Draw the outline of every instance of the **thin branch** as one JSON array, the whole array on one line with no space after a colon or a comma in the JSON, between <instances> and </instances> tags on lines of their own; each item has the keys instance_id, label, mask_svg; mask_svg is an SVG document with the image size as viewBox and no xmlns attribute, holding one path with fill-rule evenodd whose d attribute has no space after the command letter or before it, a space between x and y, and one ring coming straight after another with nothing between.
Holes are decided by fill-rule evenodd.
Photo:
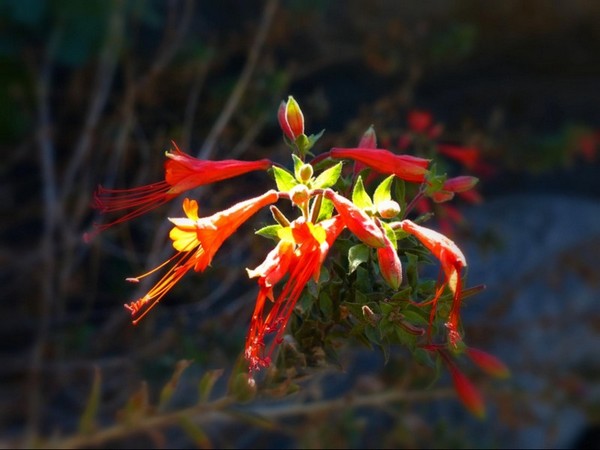
<instances>
[{"instance_id":1,"label":"thin branch","mask_svg":"<svg viewBox=\"0 0 600 450\"><path fill-rule=\"evenodd\" d=\"M106 40L101 54L93 96L86 117L83 129L63 178L62 197L63 202L72 192L72 188L78 172L91 147L93 134L98 124L102 112L107 102L116 70L119 53L123 41L124 23L123 1L117 1L109 19Z\"/></svg>"},{"instance_id":2,"label":"thin branch","mask_svg":"<svg viewBox=\"0 0 600 450\"><path fill-rule=\"evenodd\" d=\"M244 416L268 421L274 421L288 418L341 411L361 407L376 407L401 402L418 402L452 397L456 394L450 389L442 389L435 391L403 391L397 390L359 396L351 395L339 398L301 404L294 404L286 403L275 406L243 407L236 407L236 402L230 397L225 397L209 403L203 403L177 411L141 418L138 422L129 424L118 424L102 430L88 436L81 435L57 441L44 443L50 447L59 448L77 448L101 446L109 442L154 430L160 429L181 424L182 419L188 419L196 424L209 423L217 420L232 421L244 420ZM256 424L261 422L252 421Z\"/></svg>"},{"instance_id":3,"label":"thin branch","mask_svg":"<svg viewBox=\"0 0 600 450\"><path fill-rule=\"evenodd\" d=\"M235 111L244 93L253 74L272 21L278 5L278 0L269 0L265 8L259 27L258 31L249 53L246 63L236 84L218 118L208 135L198 155L200 158L207 159L212 155L216 142Z\"/></svg>"}]
</instances>

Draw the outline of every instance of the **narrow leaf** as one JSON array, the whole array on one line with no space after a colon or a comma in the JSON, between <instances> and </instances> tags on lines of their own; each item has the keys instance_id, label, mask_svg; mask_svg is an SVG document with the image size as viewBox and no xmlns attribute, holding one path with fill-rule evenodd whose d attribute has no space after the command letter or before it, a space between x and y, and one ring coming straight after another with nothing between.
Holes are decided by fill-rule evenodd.
<instances>
[{"instance_id":1,"label":"narrow leaf","mask_svg":"<svg viewBox=\"0 0 600 450\"><path fill-rule=\"evenodd\" d=\"M392 184L395 178L395 175L391 175L383 180L378 186L375 191L373 196L373 200L376 205L383 201L391 200L391 190Z\"/></svg>"},{"instance_id":2,"label":"narrow leaf","mask_svg":"<svg viewBox=\"0 0 600 450\"><path fill-rule=\"evenodd\" d=\"M209 371L203 375L199 382L198 388L200 400L202 402L206 402L209 398L213 388L217 380L221 377L223 373L223 369L217 369Z\"/></svg>"},{"instance_id":3,"label":"narrow leaf","mask_svg":"<svg viewBox=\"0 0 600 450\"><path fill-rule=\"evenodd\" d=\"M192 360L187 360L183 359L178 361L176 365L175 370L170 380L166 383L162 389L160 394L158 407L163 408L169 401L174 393L180 378L183 372L192 364Z\"/></svg>"},{"instance_id":4,"label":"narrow leaf","mask_svg":"<svg viewBox=\"0 0 600 450\"><path fill-rule=\"evenodd\" d=\"M367 193L365 189L363 184L362 177L359 176L356 181L352 194L352 202L360 209L373 209L373 203L370 197Z\"/></svg>"}]
</instances>

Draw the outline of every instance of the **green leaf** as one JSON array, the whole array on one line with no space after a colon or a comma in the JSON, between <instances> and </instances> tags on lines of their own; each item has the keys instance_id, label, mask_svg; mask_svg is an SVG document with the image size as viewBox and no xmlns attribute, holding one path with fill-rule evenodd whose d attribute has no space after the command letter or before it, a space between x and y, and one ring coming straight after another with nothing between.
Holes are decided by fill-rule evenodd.
<instances>
[{"instance_id":1,"label":"green leaf","mask_svg":"<svg viewBox=\"0 0 600 450\"><path fill-rule=\"evenodd\" d=\"M287 192L295 186L299 184L291 173L286 170L276 166L273 166L272 168L278 190L282 192Z\"/></svg>"},{"instance_id":2,"label":"green leaf","mask_svg":"<svg viewBox=\"0 0 600 450\"><path fill-rule=\"evenodd\" d=\"M256 231L255 230L255 234L271 239L275 240L279 240L278 233L278 231L282 229L283 228L281 225L277 224L272 224L274 225L269 225L262 228Z\"/></svg>"},{"instance_id":3,"label":"green leaf","mask_svg":"<svg viewBox=\"0 0 600 450\"><path fill-rule=\"evenodd\" d=\"M305 155L309 151L322 136L325 131L325 129L324 129L319 132L319 133L308 136L307 141L308 141L305 148L304 149Z\"/></svg>"},{"instance_id":4,"label":"green leaf","mask_svg":"<svg viewBox=\"0 0 600 450\"><path fill-rule=\"evenodd\" d=\"M339 163L329 168L321 173L315 180L312 187L316 189L320 188L324 189L333 186L338 180L342 172L343 163L339 161Z\"/></svg>"},{"instance_id":5,"label":"green leaf","mask_svg":"<svg viewBox=\"0 0 600 450\"><path fill-rule=\"evenodd\" d=\"M348 254L349 270L349 274L353 273L357 269L359 265L369 260L370 252L369 247L364 244L357 244L349 249Z\"/></svg>"},{"instance_id":6,"label":"green leaf","mask_svg":"<svg viewBox=\"0 0 600 450\"><path fill-rule=\"evenodd\" d=\"M386 235L391 242L394 249L397 249L397 240L395 230L390 227L388 223L381 221L381 224L384 231Z\"/></svg>"},{"instance_id":7,"label":"green leaf","mask_svg":"<svg viewBox=\"0 0 600 450\"><path fill-rule=\"evenodd\" d=\"M158 406L160 408L164 408L171 398L176 388L180 378L183 372L192 364L193 360L187 360L183 359L177 362L174 372L170 379L163 387L160 394Z\"/></svg>"},{"instance_id":8,"label":"green leaf","mask_svg":"<svg viewBox=\"0 0 600 450\"><path fill-rule=\"evenodd\" d=\"M373 197L373 200L376 206L383 201L391 200L391 189L393 182L395 178L395 175L391 175L383 180L378 186L375 190Z\"/></svg>"},{"instance_id":9,"label":"green leaf","mask_svg":"<svg viewBox=\"0 0 600 450\"><path fill-rule=\"evenodd\" d=\"M365 190L363 182L361 177L359 176L356 181L352 194L352 201L358 208L363 209L373 209L373 203L370 197Z\"/></svg>"},{"instance_id":10,"label":"green leaf","mask_svg":"<svg viewBox=\"0 0 600 450\"><path fill-rule=\"evenodd\" d=\"M217 369L215 370L211 370L205 373L200 380L198 386L199 397L201 402L206 402L209 398L215 383L221 377L223 373L223 369Z\"/></svg>"},{"instance_id":11,"label":"green leaf","mask_svg":"<svg viewBox=\"0 0 600 450\"><path fill-rule=\"evenodd\" d=\"M331 217L334 210L334 204L330 200L323 198L321 206L318 217L317 222L327 219Z\"/></svg>"},{"instance_id":12,"label":"green leaf","mask_svg":"<svg viewBox=\"0 0 600 450\"><path fill-rule=\"evenodd\" d=\"M300 172L300 168L304 165L303 161L297 156L293 153L292 156L294 167L294 173L295 179L299 182L301 182Z\"/></svg>"},{"instance_id":13,"label":"green leaf","mask_svg":"<svg viewBox=\"0 0 600 450\"><path fill-rule=\"evenodd\" d=\"M101 373L99 367L94 367L94 376L91 390L83 413L79 421L79 431L86 434L91 433L94 429L96 424L95 421L100 402L101 390Z\"/></svg>"}]
</instances>

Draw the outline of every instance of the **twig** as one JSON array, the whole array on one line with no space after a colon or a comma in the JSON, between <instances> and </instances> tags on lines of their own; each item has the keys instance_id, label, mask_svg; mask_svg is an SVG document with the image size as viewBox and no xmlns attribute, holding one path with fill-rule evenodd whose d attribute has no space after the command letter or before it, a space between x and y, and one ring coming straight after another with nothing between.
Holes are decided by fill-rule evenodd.
<instances>
[{"instance_id":1,"label":"twig","mask_svg":"<svg viewBox=\"0 0 600 450\"><path fill-rule=\"evenodd\" d=\"M206 159L210 157L212 153L217 140L236 109L245 91L254 71L263 46L278 5L278 0L269 0L265 8L259 27L258 32L250 49L246 63L234 88L214 125L208 135L198 155L201 158Z\"/></svg>"}]
</instances>

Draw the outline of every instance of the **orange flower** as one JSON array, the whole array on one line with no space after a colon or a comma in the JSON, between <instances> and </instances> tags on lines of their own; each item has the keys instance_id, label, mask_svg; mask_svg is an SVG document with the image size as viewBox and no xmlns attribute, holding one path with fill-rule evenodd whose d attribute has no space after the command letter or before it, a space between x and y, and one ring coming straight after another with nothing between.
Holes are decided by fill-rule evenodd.
<instances>
[{"instance_id":1,"label":"orange flower","mask_svg":"<svg viewBox=\"0 0 600 450\"><path fill-rule=\"evenodd\" d=\"M251 372L270 365L272 352L281 341L287 323L298 300L308 281L312 278L318 281L321 266L332 244L338 237L344 226L339 215L315 225L301 217L293 222L281 235L282 239L277 246L260 266L248 272L251 277L259 277L259 290L246 341L245 355ZM273 299L273 285L280 281L286 274L290 274L277 299ZM269 347L265 351L265 336L277 332ZM264 313L267 298L273 300L273 305L265 318Z\"/></svg>"},{"instance_id":2,"label":"orange flower","mask_svg":"<svg viewBox=\"0 0 600 450\"><path fill-rule=\"evenodd\" d=\"M261 196L240 202L226 210L217 213L209 217L203 218L198 218L198 203L194 200L184 199L183 208L187 217L169 219L175 226L171 231L169 235L177 252L174 256L156 268L138 277L130 278L129 281L137 282L142 278L151 274L170 263L175 262L169 270L150 290L145 296L124 306L131 311L135 324L155 306L174 285L192 268L198 272L205 270L224 241L232 235L241 225L262 208L277 201L279 196L276 191L270 190Z\"/></svg>"},{"instance_id":3,"label":"orange flower","mask_svg":"<svg viewBox=\"0 0 600 450\"><path fill-rule=\"evenodd\" d=\"M128 189L107 189L99 186L94 194L93 207L105 213L128 210L132 210L123 216L109 223L96 226L96 232L102 231L114 225L132 219L152 210L166 203L184 192L200 186L231 178L253 171L268 169L273 163L267 159L255 161L226 160L218 161L201 160L193 157L181 151L173 141L174 153L167 152L166 157L170 159L165 163L165 179L159 182L139 187Z\"/></svg>"},{"instance_id":4,"label":"orange flower","mask_svg":"<svg viewBox=\"0 0 600 450\"><path fill-rule=\"evenodd\" d=\"M435 315L437 302L442 293L445 286L448 286L453 294L453 300L447 324L449 340L455 347L461 338L458 329L460 303L462 287L461 272L467 265L466 260L463 254L456 244L445 236L435 231L425 227L420 226L409 220L405 220L399 223L400 228L406 232L414 236L440 261L442 270L445 276L445 281L437 290L432 301L433 306L430 315L430 323L433 323Z\"/></svg>"},{"instance_id":5,"label":"orange flower","mask_svg":"<svg viewBox=\"0 0 600 450\"><path fill-rule=\"evenodd\" d=\"M420 183L424 181L427 173L427 168L429 164L429 160L409 155L398 155L384 149L364 148L331 148L330 155L334 158L344 159L346 158L361 162L378 172L384 174L393 174L402 179L407 181Z\"/></svg>"},{"instance_id":6,"label":"orange flower","mask_svg":"<svg viewBox=\"0 0 600 450\"><path fill-rule=\"evenodd\" d=\"M372 218L359 208L354 205L351 201L331 190L331 188L324 191L324 196L332 202L340 215L346 227L357 237L363 242L368 245L376 248L386 246L385 234Z\"/></svg>"}]
</instances>

